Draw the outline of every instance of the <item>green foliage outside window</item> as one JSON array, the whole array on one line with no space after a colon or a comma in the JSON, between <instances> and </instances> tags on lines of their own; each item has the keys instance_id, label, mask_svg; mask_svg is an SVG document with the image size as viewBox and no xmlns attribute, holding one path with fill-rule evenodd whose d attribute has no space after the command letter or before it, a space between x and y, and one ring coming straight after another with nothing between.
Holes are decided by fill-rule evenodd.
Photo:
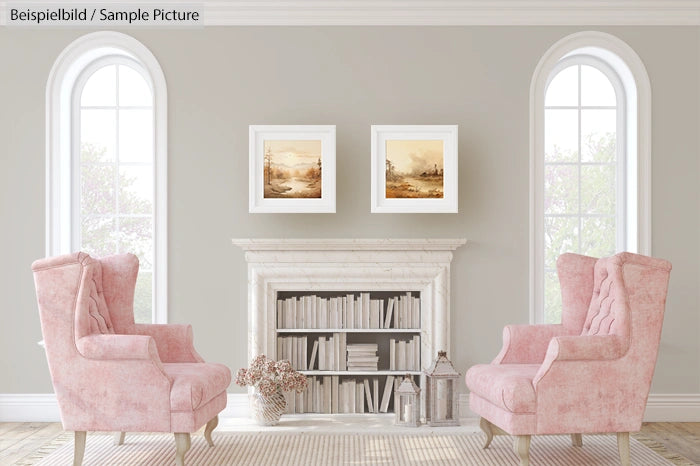
<instances>
[{"instance_id":1,"label":"green foliage outside window","mask_svg":"<svg viewBox=\"0 0 700 466\"><path fill-rule=\"evenodd\" d=\"M616 248L617 171L616 158L616 138L614 133L584 135L582 142L582 151L585 155L585 162L569 164L560 161L578 161L578 154L554 146L550 154L545 154L545 172L544 265L545 269L544 286L544 322L549 323L559 323L561 319L561 293L556 270L556 259L565 252L574 252L595 257L614 255Z\"/></svg>"},{"instance_id":2,"label":"green foliage outside window","mask_svg":"<svg viewBox=\"0 0 700 466\"><path fill-rule=\"evenodd\" d=\"M135 321L147 323L152 323L153 242L153 232L152 201L139 195L138 191L134 189L136 179L119 170L117 165L106 156L106 150L84 142L81 146L80 177L80 188L81 250L98 257L118 253L131 252L139 258L139 272L136 285L134 301Z\"/></svg>"}]
</instances>

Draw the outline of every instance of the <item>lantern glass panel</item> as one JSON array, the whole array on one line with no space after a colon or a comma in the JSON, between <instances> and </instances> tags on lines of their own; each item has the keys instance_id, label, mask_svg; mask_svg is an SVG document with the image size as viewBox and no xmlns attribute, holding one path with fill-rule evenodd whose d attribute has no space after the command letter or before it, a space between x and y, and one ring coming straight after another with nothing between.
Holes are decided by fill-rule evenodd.
<instances>
[{"instance_id":1,"label":"lantern glass panel","mask_svg":"<svg viewBox=\"0 0 700 466\"><path fill-rule=\"evenodd\" d=\"M437 379L437 397L438 405L437 420L447 420L453 418L453 380L449 379Z\"/></svg>"}]
</instances>

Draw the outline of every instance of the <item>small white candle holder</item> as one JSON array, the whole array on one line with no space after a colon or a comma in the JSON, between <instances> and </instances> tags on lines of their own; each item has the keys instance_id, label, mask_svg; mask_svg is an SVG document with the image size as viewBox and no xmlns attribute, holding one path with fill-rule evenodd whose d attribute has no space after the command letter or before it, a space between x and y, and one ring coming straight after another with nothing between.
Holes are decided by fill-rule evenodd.
<instances>
[{"instance_id":1,"label":"small white candle holder","mask_svg":"<svg viewBox=\"0 0 700 466\"><path fill-rule=\"evenodd\" d=\"M417 427L420 425L420 404L419 402L420 388L414 383L410 374L406 374L403 380L395 391L394 396L395 425Z\"/></svg>"}]
</instances>

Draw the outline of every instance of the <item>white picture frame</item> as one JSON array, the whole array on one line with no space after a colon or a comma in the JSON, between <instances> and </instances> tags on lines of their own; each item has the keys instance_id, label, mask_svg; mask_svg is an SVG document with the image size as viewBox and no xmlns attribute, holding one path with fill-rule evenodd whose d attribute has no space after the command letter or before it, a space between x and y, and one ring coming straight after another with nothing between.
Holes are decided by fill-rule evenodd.
<instances>
[{"instance_id":1,"label":"white picture frame","mask_svg":"<svg viewBox=\"0 0 700 466\"><path fill-rule=\"evenodd\" d=\"M335 125L249 125L249 213L334 213L336 209L335 140Z\"/></svg>"},{"instance_id":2,"label":"white picture frame","mask_svg":"<svg viewBox=\"0 0 700 466\"><path fill-rule=\"evenodd\" d=\"M371 213L458 213L458 125L371 125Z\"/></svg>"}]
</instances>

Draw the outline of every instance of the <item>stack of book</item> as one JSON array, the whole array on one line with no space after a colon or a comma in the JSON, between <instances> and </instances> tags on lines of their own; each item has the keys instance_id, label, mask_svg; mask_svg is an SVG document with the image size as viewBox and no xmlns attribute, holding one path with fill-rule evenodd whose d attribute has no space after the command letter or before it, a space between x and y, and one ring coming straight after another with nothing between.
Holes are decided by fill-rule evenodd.
<instances>
[{"instance_id":1,"label":"stack of book","mask_svg":"<svg viewBox=\"0 0 700 466\"><path fill-rule=\"evenodd\" d=\"M313 295L293 297L277 300L277 328L284 329L377 329L402 328L420 328L420 297L412 296L410 291L403 295L389 298L385 303L385 299L370 299L370 293L365 292L356 297L353 293L338 297L324 298Z\"/></svg>"},{"instance_id":2,"label":"stack of book","mask_svg":"<svg viewBox=\"0 0 700 466\"><path fill-rule=\"evenodd\" d=\"M361 344L347 344L347 371L377 371L379 357L377 356L378 344L374 343L365 343Z\"/></svg>"},{"instance_id":3,"label":"stack of book","mask_svg":"<svg viewBox=\"0 0 700 466\"><path fill-rule=\"evenodd\" d=\"M309 362L304 369L313 370L318 370L341 371L347 370L345 354L346 354L346 348L347 334L343 333L333 333L333 336L329 337L321 336L314 342Z\"/></svg>"},{"instance_id":4,"label":"stack of book","mask_svg":"<svg viewBox=\"0 0 700 466\"><path fill-rule=\"evenodd\" d=\"M286 392L285 397L287 401L287 413L320 413L325 414L348 413L388 413L391 398L399 380L392 376L387 376L384 382L383 391L380 395L380 381L378 377L360 379L340 377L336 375L319 377L311 376L307 378L308 385L306 390L299 394L292 392Z\"/></svg>"},{"instance_id":5,"label":"stack of book","mask_svg":"<svg viewBox=\"0 0 700 466\"><path fill-rule=\"evenodd\" d=\"M390 355L389 356L389 370L403 370L416 371L420 370L420 337L416 334L410 341L398 340L391 338L389 342Z\"/></svg>"},{"instance_id":6,"label":"stack of book","mask_svg":"<svg viewBox=\"0 0 700 466\"><path fill-rule=\"evenodd\" d=\"M289 360L292 366L296 370L308 370L307 359L307 336L279 336L277 340L277 350L278 360Z\"/></svg>"}]
</instances>

